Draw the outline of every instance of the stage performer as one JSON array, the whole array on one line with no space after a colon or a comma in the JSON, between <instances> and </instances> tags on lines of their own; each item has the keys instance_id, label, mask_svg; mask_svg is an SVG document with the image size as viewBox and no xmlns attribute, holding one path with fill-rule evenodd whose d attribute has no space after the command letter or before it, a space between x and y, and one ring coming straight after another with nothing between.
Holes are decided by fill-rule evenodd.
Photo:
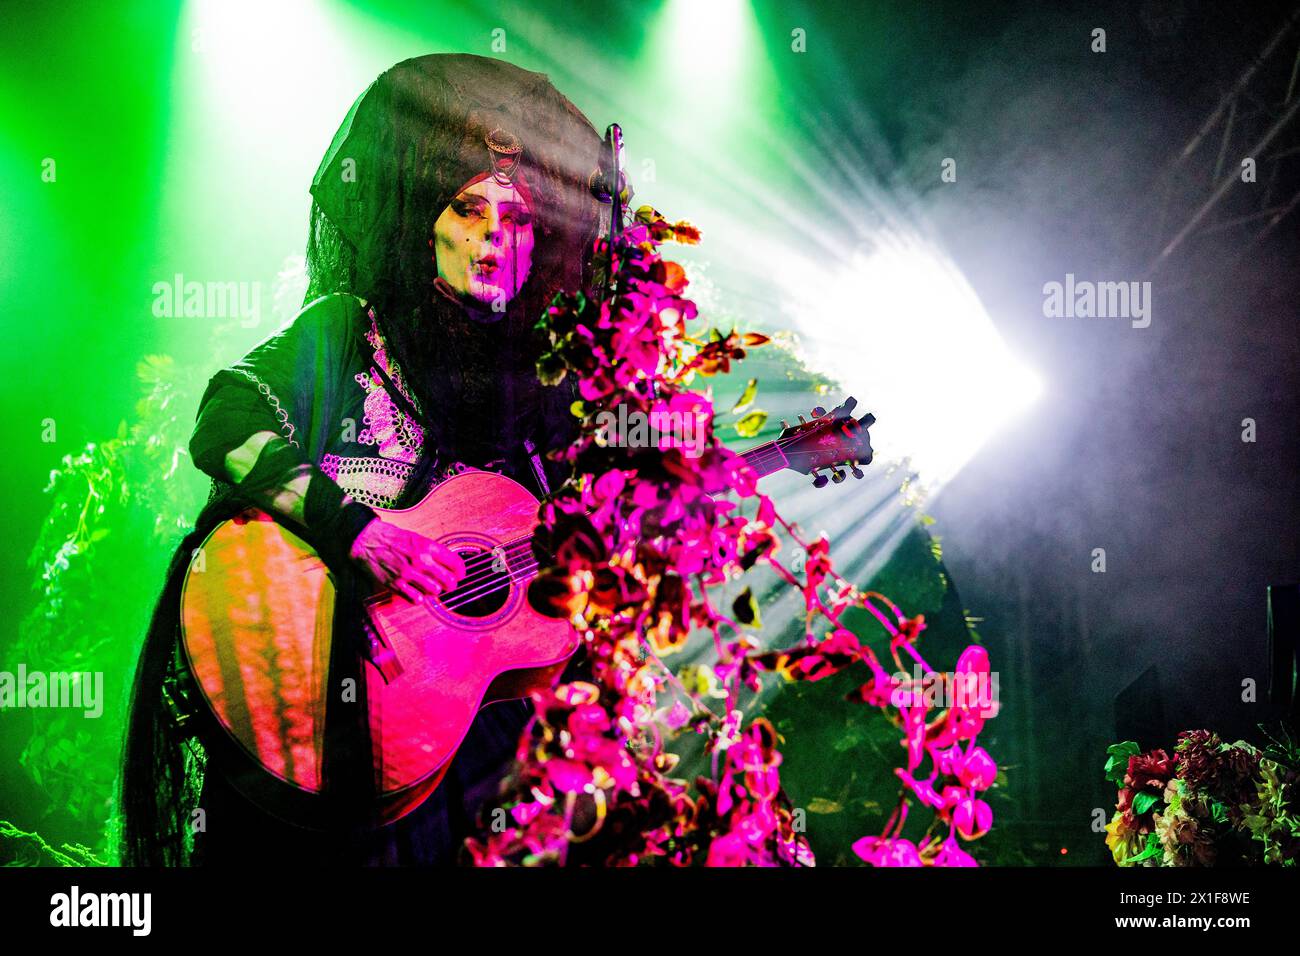
<instances>
[{"instance_id":1,"label":"stage performer","mask_svg":"<svg viewBox=\"0 0 1300 956\"><path fill-rule=\"evenodd\" d=\"M600 137L587 119L541 75L492 58L449 53L406 60L381 75L353 105L319 166L311 188L307 303L291 324L212 377L199 408L190 448L194 464L213 479L212 497L174 557L137 667L122 780L122 863L132 865L287 863L385 865L453 863L476 811L505 771L531 707L519 701L494 704L481 711L442 785L418 809L386 827L319 831L280 820L241 795L214 752L177 720L179 593L192 553L217 524L252 506L266 510L316 548L339 581L330 684L365 667L358 595L380 584L415 600L448 588L466 572L454 551L378 519L373 508L408 508L448 475L468 467L498 470L542 495L565 477L543 454L573 439L570 386L540 386L534 367L541 345L533 326L555 292L589 287L586 258L600 218L587 181L599 155ZM365 726L327 715L324 785L337 799L364 802L373 784ZM547 472L543 481L534 473L534 447Z\"/></svg>"}]
</instances>

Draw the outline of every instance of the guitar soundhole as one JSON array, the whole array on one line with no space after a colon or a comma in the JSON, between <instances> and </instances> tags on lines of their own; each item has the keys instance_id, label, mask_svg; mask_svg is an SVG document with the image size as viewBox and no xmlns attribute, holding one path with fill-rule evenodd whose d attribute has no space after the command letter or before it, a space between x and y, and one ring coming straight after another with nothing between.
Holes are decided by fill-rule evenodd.
<instances>
[{"instance_id":1,"label":"guitar soundhole","mask_svg":"<svg viewBox=\"0 0 1300 956\"><path fill-rule=\"evenodd\" d=\"M467 577L454 589L443 593L439 599L444 607L458 615L474 618L487 617L501 610L510 596L511 579L503 557L495 560L493 554L485 549L462 549L457 551L467 566Z\"/></svg>"}]
</instances>

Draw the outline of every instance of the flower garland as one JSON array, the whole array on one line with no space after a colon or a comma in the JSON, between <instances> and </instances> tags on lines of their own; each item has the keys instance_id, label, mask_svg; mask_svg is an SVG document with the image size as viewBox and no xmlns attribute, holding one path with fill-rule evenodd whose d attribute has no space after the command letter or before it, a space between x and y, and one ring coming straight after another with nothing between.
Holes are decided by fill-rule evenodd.
<instances>
[{"instance_id":1,"label":"flower garland","mask_svg":"<svg viewBox=\"0 0 1300 956\"><path fill-rule=\"evenodd\" d=\"M581 397L572 410L583 422L580 438L559 453L574 475L542 508L534 547L542 570L529 588L529 601L541 612L568 619L584 642L586 674L533 696L536 714L520 741L516 768L503 787L502 804L484 816L492 822L466 844L476 865L812 865L814 859L795 807L780 785L780 738L766 718L746 716L765 673L814 682L849 667L862 667L870 677L853 698L881 708L902 731L905 756L899 801L883 833L859 840L853 850L873 865L974 865L960 843L988 832L992 813L979 794L993 785L997 766L975 739L997 705L985 694L961 692L987 686L990 664L982 647L968 647L951 676L934 673L915 648L925 620L908 617L881 595L860 592L834 573L826 537L806 542L757 488L755 470L714 438L712 396L687 389L696 376L724 372L767 338L755 333L693 332L697 316L683 267L658 255L662 241L698 242L699 233L644 206L613 247L598 238L594 257L609 289L599 302L578 294L559 294L539 322L552 346L538 361L539 377L552 385L573 374ZM804 641L797 647L761 652L754 631L762 624L752 587L721 608L715 592L762 564L805 596ZM619 408L657 422L701 422L706 441L689 445L671 427L631 448L597 426ZM898 672L905 657L922 668L924 679L886 673L873 652L840 622L851 606L867 609L885 629ZM713 773L690 782L672 776L681 758L669 745L692 734L702 736ZM712 638L710 662L672 673L662 658L683 648L693 632ZM932 811L932 823L916 843L901 836L913 800ZM802 579L778 559L784 536L806 552ZM934 689L957 702L941 706Z\"/></svg>"}]
</instances>

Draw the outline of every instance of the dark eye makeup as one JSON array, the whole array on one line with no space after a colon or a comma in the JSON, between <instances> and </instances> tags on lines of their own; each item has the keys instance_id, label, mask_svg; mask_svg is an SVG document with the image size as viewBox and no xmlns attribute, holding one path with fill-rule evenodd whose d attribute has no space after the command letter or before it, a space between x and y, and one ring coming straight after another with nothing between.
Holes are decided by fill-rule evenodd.
<instances>
[{"instance_id":1,"label":"dark eye makeup","mask_svg":"<svg viewBox=\"0 0 1300 956\"><path fill-rule=\"evenodd\" d=\"M476 201L472 199L465 199L458 197L451 201L451 207L456 214L463 217L473 214L479 214L482 206L482 201Z\"/></svg>"},{"instance_id":2,"label":"dark eye makeup","mask_svg":"<svg viewBox=\"0 0 1300 956\"><path fill-rule=\"evenodd\" d=\"M450 202L450 206L457 215L466 218L473 216L481 216L488 200L472 195L467 197L458 196ZM507 204L502 207L501 218L520 226L531 223L532 215L526 206L515 204Z\"/></svg>"}]
</instances>

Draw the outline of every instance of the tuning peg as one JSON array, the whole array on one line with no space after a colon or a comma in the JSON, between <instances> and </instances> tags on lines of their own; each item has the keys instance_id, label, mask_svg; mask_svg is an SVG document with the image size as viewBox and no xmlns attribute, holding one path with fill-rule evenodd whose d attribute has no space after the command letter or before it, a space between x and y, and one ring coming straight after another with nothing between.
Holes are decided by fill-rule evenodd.
<instances>
[{"instance_id":1,"label":"tuning peg","mask_svg":"<svg viewBox=\"0 0 1300 956\"><path fill-rule=\"evenodd\" d=\"M861 479L864 477L864 473L855 461L852 465L851 472L855 479Z\"/></svg>"},{"instance_id":2,"label":"tuning peg","mask_svg":"<svg viewBox=\"0 0 1300 956\"><path fill-rule=\"evenodd\" d=\"M836 484L843 482L845 479L845 472L841 469L836 468L832 472L831 478Z\"/></svg>"},{"instance_id":3,"label":"tuning peg","mask_svg":"<svg viewBox=\"0 0 1300 956\"><path fill-rule=\"evenodd\" d=\"M780 422L780 424L782 431L787 430L789 427L787 420L783 419Z\"/></svg>"},{"instance_id":4,"label":"tuning peg","mask_svg":"<svg viewBox=\"0 0 1300 956\"><path fill-rule=\"evenodd\" d=\"M801 413L798 418L801 425L807 424L805 417Z\"/></svg>"},{"instance_id":5,"label":"tuning peg","mask_svg":"<svg viewBox=\"0 0 1300 956\"><path fill-rule=\"evenodd\" d=\"M824 488L828 482L828 478L825 474L820 474L817 469L813 469L811 473L813 476L813 483L815 488Z\"/></svg>"},{"instance_id":6,"label":"tuning peg","mask_svg":"<svg viewBox=\"0 0 1300 956\"><path fill-rule=\"evenodd\" d=\"M825 408L821 406L817 406L811 409L811 413L815 418L819 418L824 416L826 412Z\"/></svg>"}]
</instances>

